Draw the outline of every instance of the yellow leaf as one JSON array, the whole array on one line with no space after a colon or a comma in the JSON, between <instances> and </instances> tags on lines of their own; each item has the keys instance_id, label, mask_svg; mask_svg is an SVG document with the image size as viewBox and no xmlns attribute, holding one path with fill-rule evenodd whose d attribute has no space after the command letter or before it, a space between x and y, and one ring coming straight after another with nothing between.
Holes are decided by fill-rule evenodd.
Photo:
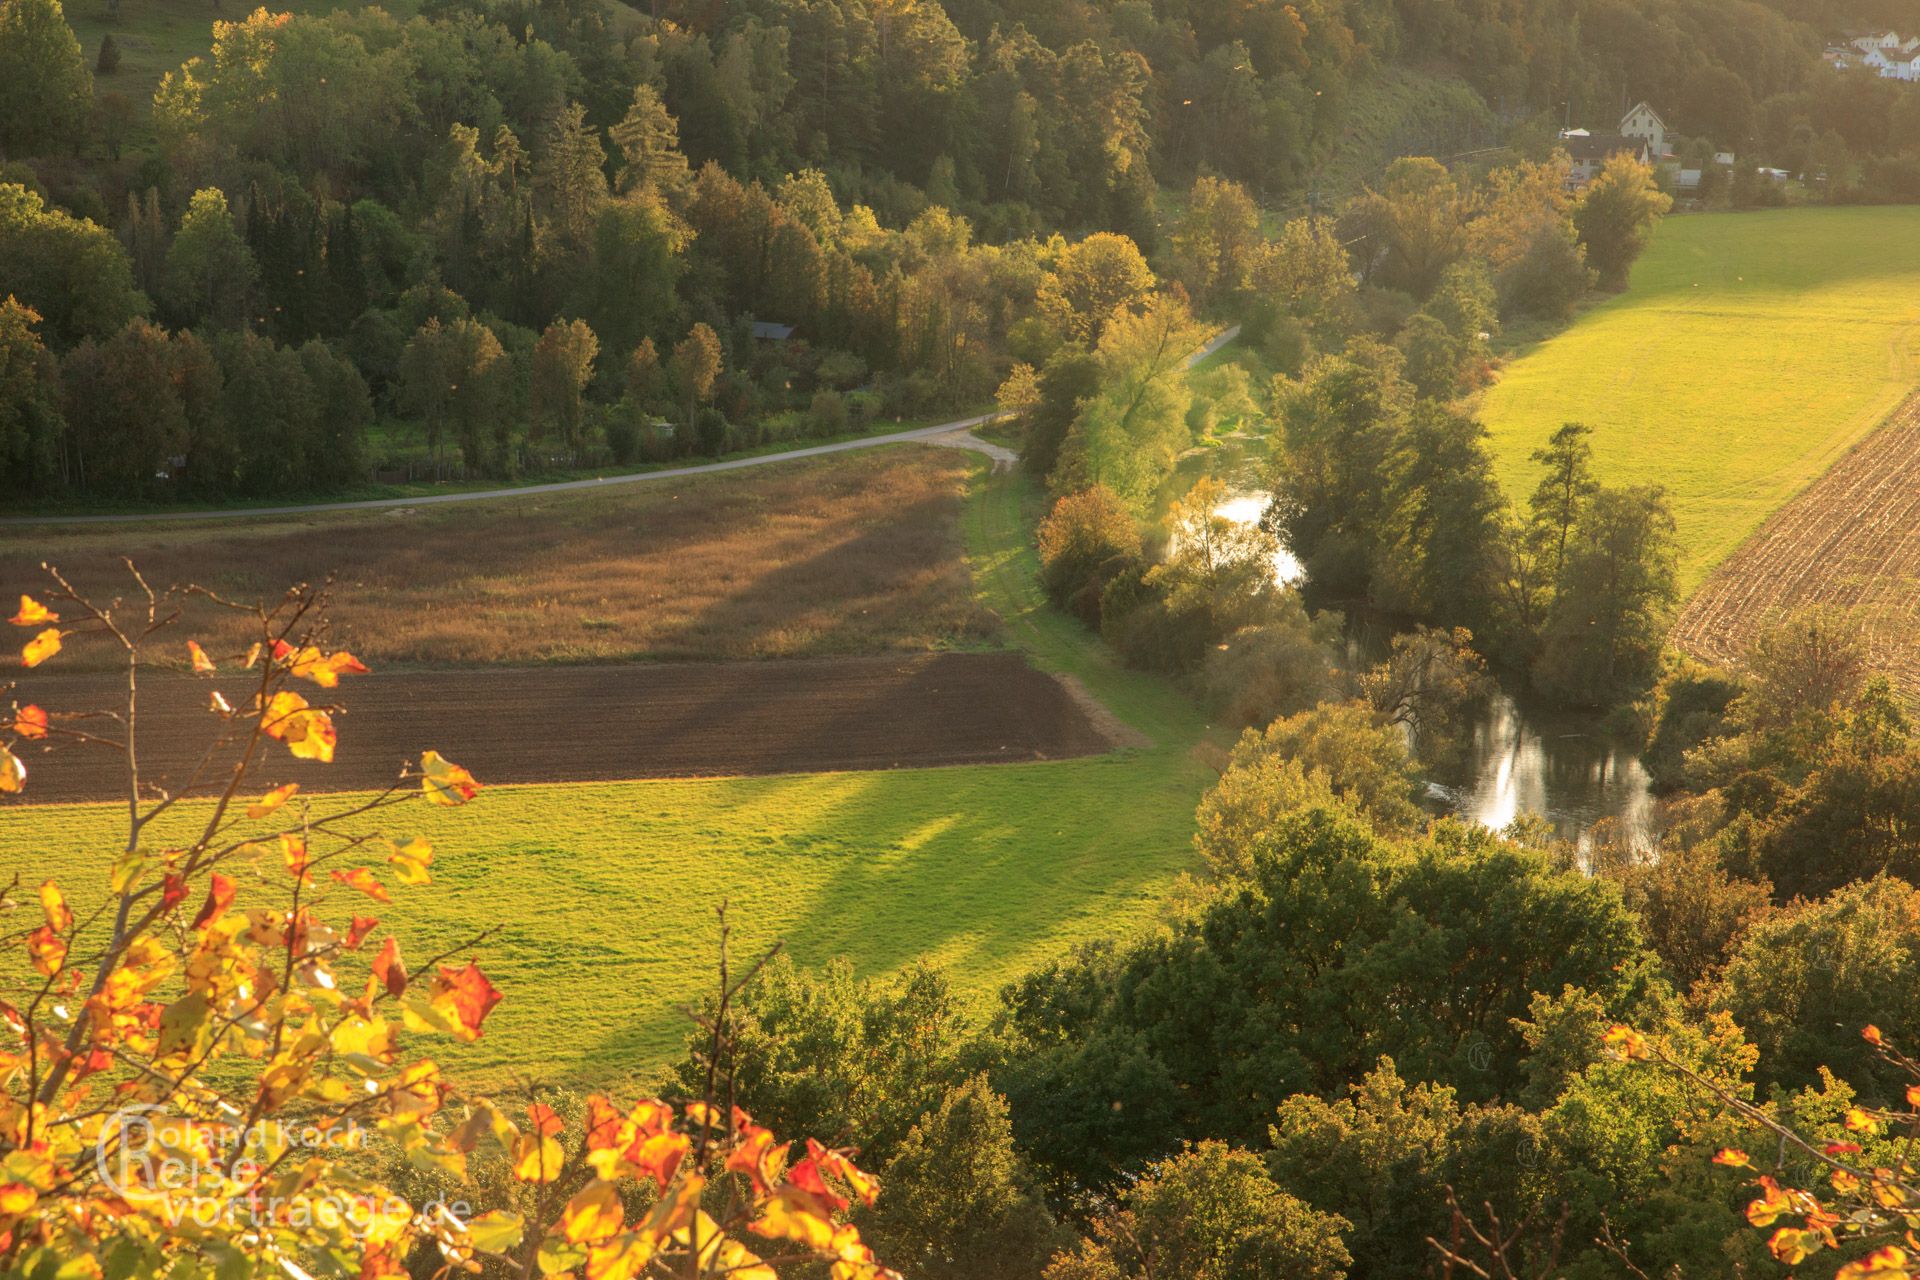
<instances>
[{"instance_id":1,"label":"yellow leaf","mask_svg":"<svg viewBox=\"0 0 1920 1280\"><path fill-rule=\"evenodd\" d=\"M556 1181L564 1164L564 1155L560 1144L552 1138L526 1132L516 1140L513 1155L513 1175L521 1181L543 1184Z\"/></svg>"},{"instance_id":2,"label":"yellow leaf","mask_svg":"<svg viewBox=\"0 0 1920 1280\"><path fill-rule=\"evenodd\" d=\"M223 717L232 715L233 708L230 703L218 690L211 691L209 709L214 713Z\"/></svg>"},{"instance_id":3,"label":"yellow leaf","mask_svg":"<svg viewBox=\"0 0 1920 1280\"><path fill-rule=\"evenodd\" d=\"M73 913L67 906L63 895L55 882L50 879L43 882L39 888L39 896L48 926L56 932L66 932L74 922Z\"/></svg>"},{"instance_id":4,"label":"yellow leaf","mask_svg":"<svg viewBox=\"0 0 1920 1280\"><path fill-rule=\"evenodd\" d=\"M518 1246L524 1235L524 1220L519 1214L496 1210L477 1216L467 1223L468 1239L475 1249L490 1253L503 1253Z\"/></svg>"},{"instance_id":5,"label":"yellow leaf","mask_svg":"<svg viewBox=\"0 0 1920 1280\"><path fill-rule=\"evenodd\" d=\"M48 628L40 633L22 649L22 666L29 668L36 667L61 650L63 633L56 628Z\"/></svg>"},{"instance_id":6,"label":"yellow leaf","mask_svg":"<svg viewBox=\"0 0 1920 1280\"><path fill-rule=\"evenodd\" d=\"M301 836L290 833L284 833L280 837L284 862L289 872L299 881L309 882L307 871L309 857L306 842Z\"/></svg>"},{"instance_id":7,"label":"yellow leaf","mask_svg":"<svg viewBox=\"0 0 1920 1280\"><path fill-rule=\"evenodd\" d=\"M461 805L472 799L481 787L468 770L445 759L436 751L429 750L424 753L421 760L423 790L430 802L449 807Z\"/></svg>"},{"instance_id":8,"label":"yellow leaf","mask_svg":"<svg viewBox=\"0 0 1920 1280\"><path fill-rule=\"evenodd\" d=\"M20 606L18 612L8 621L17 626L38 626L59 621L59 615L47 609L44 605L23 593L20 597Z\"/></svg>"},{"instance_id":9,"label":"yellow leaf","mask_svg":"<svg viewBox=\"0 0 1920 1280\"><path fill-rule=\"evenodd\" d=\"M196 641L188 640L187 646L193 672L197 674L213 674L216 670L216 666L203 649Z\"/></svg>"},{"instance_id":10,"label":"yellow leaf","mask_svg":"<svg viewBox=\"0 0 1920 1280\"><path fill-rule=\"evenodd\" d=\"M4 746L0 746L0 793L19 793L23 789L27 772L25 764Z\"/></svg>"},{"instance_id":11,"label":"yellow leaf","mask_svg":"<svg viewBox=\"0 0 1920 1280\"><path fill-rule=\"evenodd\" d=\"M268 735L284 742L295 757L328 762L332 760L336 743L336 731L327 712L312 707L299 695L285 690L274 694L261 718L261 727Z\"/></svg>"},{"instance_id":12,"label":"yellow leaf","mask_svg":"<svg viewBox=\"0 0 1920 1280\"><path fill-rule=\"evenodd\" d=\"M623 1209L616 1187L611 1182L595 1179L582 1188L563 1208L560 1225L567 1240L574 1243L589 1243L603 1240L619 1231L623 1220Z\"/></svg>"},{"instance_id":13,"label":"yellow leaf","mask_svg":"<svg viewBox=\"0 0 1920 1280\"><path fill-rule=\"evenodd\" d=\"M412 886L424 886L432 883L429 869L433 863L434 855L432 845L423 838L416 837L403 844L389 842L392 850L388 860L400 882Z\"/></svg>"},{"instance_id":14,"label":"yellow leaf","mask_svg":"<svg viewBox=\"0 0 1920 1280\"><path fill-rule=\"evenodd\" d=\"M257 820L267 816L279 808L301 788L299 783L290 783L279 786L249 806L246 812L249 819Z\"/></svg>"},{"instance_id":15,"label":"yellow leaf","mask_svg":"<svg viewBox=\"0 0 1920 1280\"><path fill-rule=\"evenodd\" d=\"M1869 1112L1861 1108L1854 1107L1847 1110L1843 1123L1847 1129L1872 1135L1880 1132L1882 1127L1880 1121Z\"/></svg>"}]
</instances>

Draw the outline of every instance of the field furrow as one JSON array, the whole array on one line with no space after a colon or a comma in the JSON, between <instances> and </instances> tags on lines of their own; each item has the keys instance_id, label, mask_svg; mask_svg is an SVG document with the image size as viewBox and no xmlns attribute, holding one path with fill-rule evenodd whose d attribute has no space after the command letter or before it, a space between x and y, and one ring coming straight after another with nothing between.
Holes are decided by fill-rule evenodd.
<instances>
[{"instance_id":1,"label":"field furrow","mask_svg":"<svg viewBox=\"0 0 1920 1280\"><path fill-rule=\"evenodd\" d=\"M1864 630L1872 660L1909 697L1920 697L1920 463L1920 396L1914 398L1818 481L1774 515L1710 576L1684 608L1672 634L1677 647L1708 662L1735 663L1752 637L1771 622L1804 607L1822 607L1850 611Z\"/></svg>"}]
</instances>

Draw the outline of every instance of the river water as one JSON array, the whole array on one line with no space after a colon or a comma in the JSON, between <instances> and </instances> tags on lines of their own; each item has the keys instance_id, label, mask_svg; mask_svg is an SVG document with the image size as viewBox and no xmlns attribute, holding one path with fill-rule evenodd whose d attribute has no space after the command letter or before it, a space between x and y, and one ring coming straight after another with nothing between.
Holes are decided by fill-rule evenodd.
<instances>
[{"instance_id":1,"label":"river water","mask_svg":"<svg viewBox=\"0 0 1920 1280\"><path fill-rule=\"evenodd\" d=\"M1506 691L1489 697L1474 725L1471 749L1459 770L1429 783L1429 797L1436 807L1498 830L1529 813L1547 819L1560 837L1586 847L1598 824L1609 822L1615 840L1643 848L1653 841L1655 807L1649 776L1632 748L1607 734L1595 718L1525 707ZM1212 473L1228 487L1229 496L1215 512L1242 524L1257 522L1267 502L1259 463L1252 449L1240 446L1208 459ZM1299 560L1283 548L1274 558L1276 580L1287 585L1298 581L1303 572ZM1182 477L1188 486L1198 477L1195 468L1182 467Z\"/></svg>"}]
</instances>

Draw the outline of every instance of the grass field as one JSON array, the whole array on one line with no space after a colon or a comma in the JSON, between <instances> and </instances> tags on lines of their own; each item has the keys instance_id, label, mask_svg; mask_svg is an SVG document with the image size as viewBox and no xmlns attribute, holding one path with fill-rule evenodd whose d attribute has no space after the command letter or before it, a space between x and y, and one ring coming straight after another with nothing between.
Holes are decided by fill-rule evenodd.
<instances>
[{"instance_id":1,"label":"grass field","mask_svg":"<svg viewBox=\"0 0 1920 1280\"><path fill-rule=\"evenodd\" d=\"M1586 312L1569 328L1514 359L1480 402L1499 478L1511 497L1522 502L1538 480L1528 456L1564 421L1591 425L1598 474L1607 483L1658 483L1670 490L1679 529L1682 593L1689 593L1772 512L1817 478L1894 409L1913 387L1915 322L1920 320L1920 207L1807 209L1675 217L1662 224L1623 294Z\"/></svg>"},{"instance_id":2,"label":"grass field","mask_svg":"<svg viewBox=\"0 0 1920 1280\"><path fill-rule=\"evenodd\" d=\"M274 598L293 581L318 581L337 567L337 642L374 662L473 663L794 657L977 645L993 635L992 618L972 598L961 527L972 463L955 450L898 444L868 451L611 490L419 508L247 521L126 526L64 526L0 531L0 582L15 592L36 589L46 559L90 591L122 592L130 585L117 558L129 555L156 584L193 580L240 599ZM76 645L68 670L106 660L105 646ZM216 625L195 625L204 641Z\"/></svg>"},{"instance_id":3,"label":"grass field","mask_svg":"<svg viewBox=\"0 0 1920 1280\"><path fill-rule=\"evenodd\" d=\"M110 14L106 0L69 0L64 11L92 68L102 37L110 32L123 57L115 73L95 75L95 99L113 92L124 97L132 109L134 125L126 140L127 150L140 150L151 141L150 115L153 96L162 76L212 49L212 23L243 20L256 6L251 3L222 3L218 0L120 0L117 15ZM278 0L267 6L277 12L324 14L350 5L355 0ZM403 19L418 10L417 0L396 0L383 6Z\"/></svg>"},{"instance_id":4,"label":"grass field","mask_svg":"<svg viewBox=\"0 0 1920 1280\"><path fill-rule=\"evenodd\" d=\"M965 509L965 533L979 597L1037 664L1078 678L1153 745L1101 757L1057 763L729 780L604 783L491 788L465 811L406 814L405 830L427 833L440 849L434 888L402 895L380 912L417 956L495 923L503 928L480 957L506 995L477 1046L440 1056L452 1073L597 1079L650 1072L677 1049L686 1025L679 1010L706 987L714 954L714 905L727 899L742 954L779 938L806 965L847 954L863 973L883 973L920 958L942 965L975 1011L984 1011L1000 985L1082 939L1123 934L1152 922L1175 874L1191 865L1191 812L1212 773L1195 750L1207 731L1185 696L1164 681L1121 670L1090 635L1044 605L1033 583L1034 558L1027 541L1037 493L1018 473L988 478L977 462L977 486ZM103 879L117 811L107 805L0 809L0 875L58 876L76 896Z\"/></svg>"}]
</instances>

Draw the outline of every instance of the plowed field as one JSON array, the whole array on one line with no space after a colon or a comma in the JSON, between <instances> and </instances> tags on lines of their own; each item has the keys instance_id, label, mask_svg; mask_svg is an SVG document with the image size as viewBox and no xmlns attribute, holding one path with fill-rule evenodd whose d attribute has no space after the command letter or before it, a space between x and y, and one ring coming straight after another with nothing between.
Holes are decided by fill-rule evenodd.
<instances>
[{"instance_id":1,"label":"plowed field","mask_svg":"<svg viewBox=\"0 0 1920 1280\"><path fill-rule=\"evenodd\" d=\"M1852 610L1866 631L1875 667L1889 675L1909 698L1920 696L1920 497L1920 397L1916 397L1807 490L1773 516L1708 578L1684 609L1672 636L1679 647L1706 661L1725 664L1736 660L1757 632L1784 615L1809 605Z\"/></svg>"},{"instance_id":2,"label":"plowed field","mask_svg":"<svg viewBox=\"0 0 1920 1280\"><path fill-rule=\"evenodd\" d=\"M1062 682L1009 653L950 653L749 663L553 667L377 673L348 681L338 690L340 751L332 765L298 761L274 745L260 779L301 782L308 791L377 789L424 749L437 749L488 782L552 782L770 774L1063 759L1106 751L1111 742ZM143 780L176 788L189 777L215 725L207 709L211 681L157 674L142 685ZM125 776L117 754L68 744L55 753L24 752L35 802L94 800L125 795ZM111 676L40 676L24 694L54 712L113 707L116 684ZM246 692L236 680L223 689L237 705Z\"/></svg>"}]
</instances>

